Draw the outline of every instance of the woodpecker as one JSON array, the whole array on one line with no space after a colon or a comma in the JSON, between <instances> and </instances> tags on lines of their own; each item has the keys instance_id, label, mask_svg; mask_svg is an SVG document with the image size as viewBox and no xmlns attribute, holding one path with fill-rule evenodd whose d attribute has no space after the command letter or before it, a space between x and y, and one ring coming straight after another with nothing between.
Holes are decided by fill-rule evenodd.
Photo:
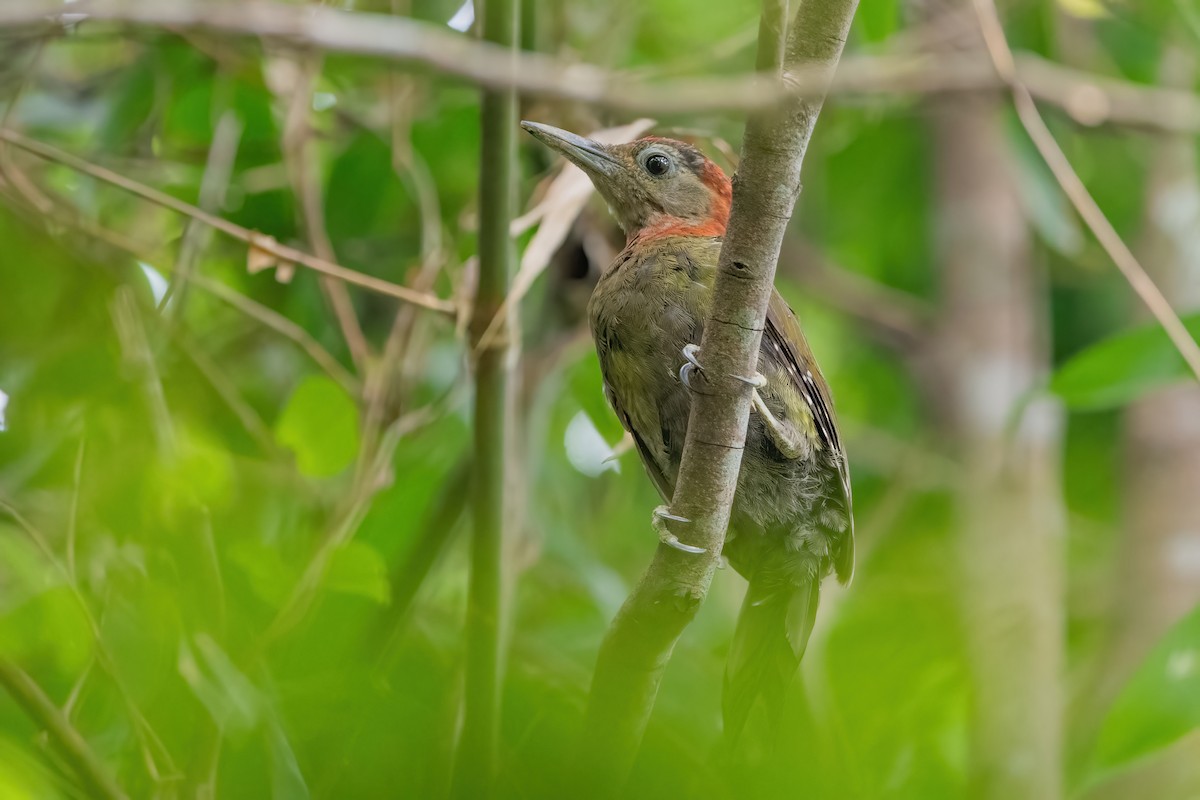
<instances>
[{"instance_id":1,"label":"woodpecker","mask_svg":"<svg viewBox=\"0 0 1200 800\"><path fill-rule=\"evenodd\" d=\"M732 186L724 171L691 144L652 136L617 145L606 145L548 125L522 121L522 128L586 172L626 235L626 246L599 279L587 309L608 401L635 443L646 470L665 503L651 517L663 543L686 552L704 552L680 541L671 529L688 521L669 512L686 435L692 390L704 368L698 347L710 309L718 259L731 208ZM831 394L793 312L773 290L754 376L735 376L752 385L752 412L723 556L750 582L730 648L723 699L726 736L736 740L757 705L773 729L813 628L822 580L833 572L843 584L852 577L854 555L851 492L847 462L836 424Z\"/></svg>"}]
</instances>

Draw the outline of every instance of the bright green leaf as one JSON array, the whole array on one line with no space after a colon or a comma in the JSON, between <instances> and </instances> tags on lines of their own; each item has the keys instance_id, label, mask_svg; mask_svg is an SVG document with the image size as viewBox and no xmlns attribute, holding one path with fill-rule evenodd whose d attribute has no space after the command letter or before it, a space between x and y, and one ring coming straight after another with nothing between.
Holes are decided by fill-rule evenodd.
<instances>
[{"instance_id":1,"label":"bright green leaf","mask_svg":"<svg viewBox=\"0 0 1200 800\"><path fill-rule=\"evenodd\" d=\"M278 548L253 539L248 539L235 542L228 547L228 555L231 561L243 570L246 579L257 597L277 609L283 605L298 579L298 571L285 562Z\"/></svg>"},{"instance_id":2,"label":"bright green leaf","mask_svg":"<svg viewBox=\"0 0 1200 800\"><path fill-rule=\"evenodd\" d=\"M1121 406L1150 391L1188 376L1187 366L1163 329L1155 323L1111 336L1085 349L1068 360L1051 379L1050 389L1073 409L1101 409ZM1184 318L1184 323L1193 337L1200 339L1200 313Z\"/></svg>"},{"instance_id":3,"label":"bright green leaf","mask_svg":"<svg viewBox=\"0 0 1200 800\"><path fill-rule=\"evenodd\" d=\"M276 439L294 452L299 469L303 474L314 477L326 477L339 473L351 463L357 454L359 445L359 411L353 399L333 380L323 375L307 377L293 393L276 425Z\"/></svg>"},{"instance_id":4,"label":"bright green leaf","mask_svg":"<svg viewBox=\"0 0 1200 800\"><path fill-rule=\"evenodd\" d=\"M856 15L856 26L863 35L866 41L874 43L881 42L885 40L896 32L900 17L900 4L892 0L885 0L881 2L865 3L860 5Z\"/></svg>"},{"instance_id":5,"label":"bright green leaf","mask_svg":"<svg viewBox=\"0 0 1200 800\"><path fill-rule=\"evenodd\" d=\"M52 773L15 742L5 738L0 738L0 796L12 800L57 800L66 796L61 779L56 779Z\"/></svg>"},{"instance_id":6,"label":"bright green leaf","mask_svg":"<svg viewBox=\"0 0 1200 800\"><path fill-rule=\"evenodd\" d=\"M354 540L339 548L334 555L325 579L325 586L331 590L365 597L382 605L389 604L391 595L387 566L379 552L373 547L361 541Z\"/></svg>"},{"instance_id":7,"label":"bright green leaf","mask_svg":"<svg viewBox=\"0 0 1200 800\"><path fill-rule=\"evenodd\" d=\"M45 659L68 673L82 669L92 655L93 642L87 620L74 593L65 583L58 583L54 587L31 596L23 602L0 612L0 651L5 657L17 659Z\"/></svg>"},{"instance_id":8,"label":"bright green leaf","mask_svg":"<svg viewBox=\"0 0 1200 800\"><path fill-rule=\"evenodd\" d=\"M1069 258L1076 258L1082 250L1085 242L1079 221L1062 192L1061 188L1032 146L1025 144L1023 131L1018 134L1014 131L1018 144L1012 148L1017 156L1014 160L1016 185L1029 222L1046 244L1057 252Z\"/></svg>"},{"instance_id":9,"label":"bright green leaf","mask_svg":"<svg viewBox=\"0 0 1200 800\"><path fill-rule=\"evenodd\" d=\"M253 730L260 720L265 700L253 683L233 662L216 641L205 633L194 636L194 648L185 641L180 642L177 664L178 671L221 729L240 734Z\"/></svg>"},{"instance_id":10,"label":"bright green leaf","mask_svg":"<svg viewBox=\"0 0 1200 800\"><path fill-rule=\"evenodd\" d=\"M1197 607L1163 638L1120 693L1103 724L1096 749L1095 764L1101 770L1110 769L1166 747L1200 726L1200 607Z\"/></svg>"},{"instance_id":11,"label":"bright green leaf","mask_svg":"<svg viewBox=\"0 0 1200 800\"><path fill-rule=\"evenodd\" d=\"M271 795L274 800L307 800L311 796L293 749L276 714L272 714L268 719L265 732L271 767Z\"/></svg>"},{"instance_id":12,"label":"bright green leaf","mask_svg":"<svg viewBox=\"0 0 1200 800\"><path fill-rule=\"evenodd\" d=\"M1111 12L1106 3L1096 0L1058 0L1058 6L1069 15L1082 19L1099 19L1111 16Z\"/></svg>"}]
</instances>

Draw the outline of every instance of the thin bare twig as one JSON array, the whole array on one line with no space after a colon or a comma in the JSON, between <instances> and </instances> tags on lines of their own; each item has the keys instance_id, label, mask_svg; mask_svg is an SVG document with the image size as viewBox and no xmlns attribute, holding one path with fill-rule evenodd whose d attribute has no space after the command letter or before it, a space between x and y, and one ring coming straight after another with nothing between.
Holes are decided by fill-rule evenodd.
<instances>
[{"instance_id":1,"label":"thin bare twig","mask_svg":"<svg viewBox=\"0 0 1200 800\"><path fill-rule=\"evenodd\" d=\"M0 152L0 177L22 196L24 200L44 216L53 213L54 203L14 164L9 147L1 147ZM34 53L30 60L29 66L21 75L0 121L0 129L8 129L12 118L31 76L36 70L45 49L45 40L41 39L36 43Z\"/></svg>"},{"instance_id":2,"label":"thin bare twig","mask_svg":"<svg viewBox=\"0 0 1200 800\"><path fill-rule=\"evenodd\" d=\"M216 211L225 193L231 178L243 127L241 120L231 108L221 114L215 129L199 191L198 207L209 213ZM167 310L170 299L175 301L169 313L172 320L180 320L185 309L189 281L194 271L195 265L206 243L210 229L197 219L191 218L187 224L167 290L159 304L159 310ZM223 94L229 94L228 79L218 82Z\"/></svg>"},{"instance_id":3,"label":"thin bare twig","mask_svg":"<svg viewBox=\"0 0 1200 800\"><path fill-rule=\"evenodd\" d=\"M319 53L312 56L286 56L294 69L287 70L291 85L271 86L286 103L286 111L282 134L282 147L284 158L298 202L302 226L310 247L317 256L331 262L336 261L336 254L326 227L318 156L311 127L311 113L313 90L321 69L322 59ZM355 365L361 374L368 368L371 353L351 299L343 283L324 275L320 282L322 291L329 303Z\"/></svg>"},{"instance_id":4,"label":"thin bare twig","mask_svg":"<svg viewBox=\"0 0 1200 800\"><path fill-rule=\"evenodd\" d=\"M265 453L275 454L280 451L270 429L262 418L240 394L236 385L221 369L209 354L183 329L168 331L171 338L182 353L192 362L239 421L247 432Z\"/></svg>"},{"instance_id":5,"label":"thin bare twig","mask_svg":"<svg viewBox=\"0 0 1200 800\"><path fill-rule=\"evenodd\" d=\"M1200 345L1191 336L1170 304L1120 236L1089 192L1043 119L1029 90L1022 82L993 0L973 0L986 46L997 72L1010 86L1016 111L1021 123L1064 192L1080 216L1138 296L1165 331L1198 380L1200 380Z\"/></svg>"},{"instance_id":6,"label":"thin bare twig","mask_svg":"<svg viewBox=\"0 0 1200 800\"><path fill-rule=\"evenodd\" d=\"M401 17L268 2L239 3L230 5L174 0L92 0L83 7L64 6L61 0L10 1L0 6L0 28L43 26L60 29L89 19L184 30L193 29L282 40L311 49L364 55L429 66L444 75L460 78L487 88L514 87L526 95L568 100L636 113L666 114L690 111L753 111L776 106L787 94L824 94L827 80L816 70L797 70L784 82L759 81L754 74L705 76L657 81L633 78L598 67L535 53L520 52L512 59L503 48L463 36L442 26ZM1200 98L1191 92L1152 88L1068 69L1024 54L1015 61L1021 80L1037 98L1079 111L1088 124L1112 122L1159 130L1200 131ZM845 60L829 91L835 94L891 94L997 90L1007 85L987 58L977 53L945 53L933 56L916 54L850 57Z\"/></svg>"},{"instance_id":7,"label":"thin bare twig","mask_svg":"<svg viewBox=\"0 0 1200 800\"><path fill-rule=\"evenodd\" d=\"M112 655L102 637L99 622L67 567L52 549L48 537L19 511L17 507L0 496L0 510L14 521L26 534L45 559L63 579L78 607L89 629L95 651L96 662L113 683L133 723L148 774L156 782L177 778L179 772L170 753L137 704L116 667ZM169 772L166 776L160 771L158 763L160 758Z\"/></svg>"},{"instance_id":8,"label":"thin bare twig","mask_svg":"<svg viewBox=\"0 0 1200 800\"><path fill-rule=\"evenodd\" d=\"M118 287L111 303L111 314L121 349L124 363L133 371L146 399L159 456L170 460L176 453L177 437L154 354L148 339L138 303L131 286L123 285Z\"/></svg>"},{"instance_id":9,"label":"thin bare twig","mask_svg":"<svg viewBox=\"0 0 1200 800\"><path fill-rule=\"evenodd\" d=\"M357 397L362 388L361 383L326 350L303 328L281 314L220 282L196 274L190 280L190 285L208 292L247 316L293 341L352 396ZM125 238L85 217L57 219L87 235L100 239L139 258L147 257L152 248ZM412 310L416 307L411 304L402 304L400 308Z\"/></svg>"},{"instance_id":10,"label":"thin bare twig","mask_svg":"<svg viewBox=\"0 0 1200 800\"><path fill-rule=\"evenodd\" d=\"M66 569L72 580L76 580L76 541L77 537L79 504L81 492L83 464L86 450L87 437L85 433L80 439L73 468L72 492L69 510L68 523L66 538Z\"/></svg>"},{"instance_id":11,"label":"thin bare twig","mask_svg":"<svg viewBox=\"0 0 1200 800\"><path fill-rule=\"evenodd\" d=\"M283 262L299 264L319 273L338 278L357 286L450 316L457 311L456 305L452 302L352 270L337 264L279 243L271 236L245 228L113 171L99 166L59 149L10 130L0 130L0 138L30 153L46 160L58 163L134 194L146 200L202 222L219 231Z\"/></svg>"},{"instance_id":12,"label":"thin bare twig","mask_svg":"<svg viewBox=\"0 0 1200 800\"><path fill-rule=\"evenodd\" d=\"M810 242L792 243L795 253L789 253L789 243L785 243L780 262L781 271L794 264L789 273L801 281L806 291L847 314L868 324L870 333L908 352L926 339L932 322L932 310L916 296L873 280L863 275L832 263L826 254Z\"/></svg>"},{"instance_id":13,"label":"thin bare twig","mask_svg":"<svg viewBox=\"0 0 1200 800\"><path fill-rule=\"evenodd\" d=\"M357 396L361 388L360 382L311 336L308 332L288 318L219 282L199 276L192 278L193 285L215 296L244 314L295 342L323 369L352 396Z\"/></svg>"},{"instance_id":14,"label":"thin bare twig","mask_svg":"<svg viewBox=\"0 0 1200 800\"><path fill-rule=\"evenodd\" d=\"M362 476L356 480L354 488L341 511L287 599L279 610L256 646L255 658L302 620L315 599L335 553L352 539L377 492L384 488L395 449L403 438L439 418L453 400L456 394L453 390L441 400L400 417L385 432L370 464Z\"/></svg>"}]
</instances>

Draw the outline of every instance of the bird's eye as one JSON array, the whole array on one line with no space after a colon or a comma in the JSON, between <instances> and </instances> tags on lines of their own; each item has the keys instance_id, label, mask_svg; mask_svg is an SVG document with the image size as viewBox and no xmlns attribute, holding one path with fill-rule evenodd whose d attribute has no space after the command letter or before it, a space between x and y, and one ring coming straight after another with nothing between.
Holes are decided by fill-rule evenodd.
<instances>
[{"instance_id":1,"label":"bird's eye","mask_svg":"<svg viewBox=\"0 0 1200 800\"><path fill-rule=\"evenodd\" d=\"M652 175L656 177L665 175L669 171L671 164L670 160L667 156L656 153L649 156L645 161L645 169Z\"/></svg>"}]
</instances>

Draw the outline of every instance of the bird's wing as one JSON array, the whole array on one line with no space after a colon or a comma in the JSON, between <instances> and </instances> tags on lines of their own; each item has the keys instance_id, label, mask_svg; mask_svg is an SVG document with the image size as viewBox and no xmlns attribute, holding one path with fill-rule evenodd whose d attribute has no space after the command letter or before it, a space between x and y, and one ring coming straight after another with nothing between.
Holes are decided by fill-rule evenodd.
<instances>
[{"instance_id":1,"label":"bird's wing","mask_svg":"<svg viewBox=\"0 0 1200 800\"><path fill-rule=\"evenodd\" d=\"M802 331L792 311L777 291L773 291L768 308L763 345L769 357L773 355L785 372L793 386L805 401L811 413L817 433L823 448L836 452L842 452L829 388L818 367Z\"/></svg>"},{"instance_id":2,"label":"bird's wing","mask_svg":"<svg viewBox=\"0 0 1200 800\"><path fill-rule=\"evenodd\" d=\"M627 413L619 401L615 393L605 381L604 390L610 404L624 428L631 434L638 451L639 455L648 475L663 499L669 503L672 499L674 487L659 467L653 453L634 427Z\"/></svg>"},{"instance_id":3,"label":"bird's wing","mask_svg":"<svg viewBox=\"0 0 1200 800\"><path fill-rule=\"evenodd\" d=\"M793 312L777 291L773 291L769 304L762 347L780 363L792 384L808 406L820 441L837 473L838 483L842 493L849 526L844 544L834 555L836 573L843 582L848 580L853 568L853 521L851 488L848 465L837 427L830 390L819 368Z\"/></svg>"}]
</instances>

